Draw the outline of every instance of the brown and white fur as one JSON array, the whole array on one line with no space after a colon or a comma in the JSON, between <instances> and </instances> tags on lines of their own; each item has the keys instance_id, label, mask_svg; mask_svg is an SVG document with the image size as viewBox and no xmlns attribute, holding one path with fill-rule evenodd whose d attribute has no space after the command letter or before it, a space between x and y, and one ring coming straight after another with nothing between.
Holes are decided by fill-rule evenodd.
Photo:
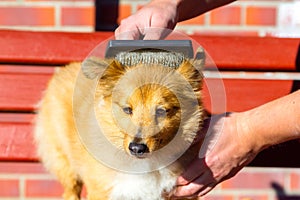
<instances>
[{"instance_id":1,"label":"brown and white fur","mask_svg":"<svg viewBox=\"0 0 300 200\"><path fill-rule=\"evenodd\" d=\"M194 144L185 152L180 152L180 144L170 148L167 156L174 157L174 161L154 170L148 170L153 155L168 146L172 145L172 141L175 137L185 144L191 144L195 138L203 120L203 111L201 98L202 78L201 72L194 67L195 63L203 65L203 61L184 61L178 69L172 69L164 66L152 65L123 66L115 60L102 60L95 57L85 62L81 71L81 63L73 63L57 71L50 82L42 100L36 123L35 134L39 155L46 168L56 176L64 188L64 200L79 200L83 183L87 190L87 200L94 200L108 199L117 200L154 200L165 199L167 194L174 188L176 179L198 153L201 143ZM109 155L109 151L103 148L106 144L102 143L102 139L98 130L102 130L102 135L120 152L128 156L128 165L125 171L116 169L100 161L94 153L118 159L116 155ZM144 172L134 173L128 172L131 162L142 163L138 169L145 167ZM126 165L126 160L119 162Z\"/></svg>"}]
</instances>

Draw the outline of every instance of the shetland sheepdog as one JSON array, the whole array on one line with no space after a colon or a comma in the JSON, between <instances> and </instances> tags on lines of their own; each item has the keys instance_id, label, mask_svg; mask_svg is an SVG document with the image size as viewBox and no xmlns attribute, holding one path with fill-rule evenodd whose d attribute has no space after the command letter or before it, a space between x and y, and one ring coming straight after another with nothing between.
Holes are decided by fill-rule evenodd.
<instances>
[{"instance_id":1,"label":"shetland sheepdog","mask_svg":"<svg viewBox=\"0 0 300 200\"><path fill-rule=\"evenodd\" d=\"M45 167L55 175L64 188L63 196L65 200L80 200L83 184L86 188L88 200L100 200L104 199L121 200L159 200L168 198L168 193L176 187L176 179L198 154L201 144L193 142L203 122L204 114L201 95L203 76L200 69L205 60L198 60L186 59L177 68L173 68L156 64L137 64L133 66L124 66L115 59L103 59L92 57L81 63L73 63L58 69L50 81L42 99L36 121L35 132L35 138L39 155Z\"/></svg>"}]
</instances>

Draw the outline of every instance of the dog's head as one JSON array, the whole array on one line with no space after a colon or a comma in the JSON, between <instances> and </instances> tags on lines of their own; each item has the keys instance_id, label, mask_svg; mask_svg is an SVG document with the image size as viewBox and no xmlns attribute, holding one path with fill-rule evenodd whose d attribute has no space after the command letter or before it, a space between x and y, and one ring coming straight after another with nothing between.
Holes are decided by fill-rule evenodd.
<instances>
[{"instance_id":1,"label":"dog's head","mask_svg":"<svg viewBox=\"0 0 300 200\"><path fill-rule=\"evenodd\" d=\"M200 125L202 118L201 90L203 77L199 68L193 65L203 65L203 61L186 60L176 69L158 65L149 65L141 64L129 67L122 65L115 60L103 60L94 58L88 61L83 69L85 75L92 79L98 76L98 83L96 91L94 104L96 113L100 126L103 126L104 133L109 140L115 145L129 154L138 158L145 158L155 151L163 148L180 132L184 132L184 139L191 142L196 134L189 132L189 127L193 126L194 129Z\"/></svg>"}]
</instances>

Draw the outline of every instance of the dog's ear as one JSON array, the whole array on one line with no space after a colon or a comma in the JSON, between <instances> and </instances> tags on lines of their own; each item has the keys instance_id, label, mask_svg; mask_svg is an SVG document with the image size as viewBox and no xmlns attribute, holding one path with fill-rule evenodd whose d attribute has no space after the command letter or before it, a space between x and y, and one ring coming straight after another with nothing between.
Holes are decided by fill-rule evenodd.
<instances>
[{"instance_id":1,"label":"dog's ear","mask_svg":"<svg viewBox=\"0 0 300 200\"><path fill-rule=\"evenodd\" d=\"M90 57L86 59L82 62L82 71L85 76L89 79L93 79L97 77L98 75L102 74L109 64L108 63L106 60L98 58L99 57Z\"/></svg>"},{"instance_id":2,"label":"dog's ear","mask_svg":"<svg viewBox=\"0 0 300 200\"><path fill-rule=\"evenodd\" d=\"M110 76L115 76L121 74L123 74L124 70L124 67L118 62L113 59L103 59L96 57L90 57L83 61L82 66L82 71L85 76L89 79L94 79L100 75L101 75L101 78L105 78L104 79Z\"/></svg>"},{"instance_id":3,"label":"dog's ear","mask_svg":"<svg viewBox=\"0 0 300 200\"><path fill-rule=\"evenodd\" d=\"M195 57L194 59L190 60L190 61L193 65L194 67L200 71L202 71L204 67L206 58L205 52L203 48L201 47L199 47L196 52Z\"/></svg>"},{"instance_id":4,"label":"dog's ear","mask_svg":"<svg viewBox=\"0 0 300 200\"><path fill-rule=\"evenodd\" d=\"M185 77L185 78L191 85L195 90L198 90L202 88L202 84L203 76L202 71L204 64L205 60L205 56L204 52L202 48L199 48L197 51L195 58L196 59L192 59L184 61L181 65L177 70L181 75Z\"/></svg>"}]
</instances>

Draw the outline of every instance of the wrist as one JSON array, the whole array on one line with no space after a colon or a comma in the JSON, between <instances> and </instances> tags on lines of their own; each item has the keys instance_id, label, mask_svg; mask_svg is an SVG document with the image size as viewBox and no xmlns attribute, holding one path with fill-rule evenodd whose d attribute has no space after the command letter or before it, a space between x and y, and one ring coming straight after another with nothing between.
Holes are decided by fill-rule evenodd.
<instances>
[{"instance_id":1,"label":"wrist","mask_svg":"<svg viewBox=\"0 0 300 200\"><path fill-rule=\"evenodd\" d=\"M234 119L236 124L237 134L239 138L244 138L240 141L244 141L242 145L246 147L250 153L250 151L251 151L256 154L263 150L264 149L270 146L270 145L266 143L264 139L262 138L262 134L260 134L256 131L251 119L253 114L248 111L247 111L245 112L234 113L233 116Z\"/></svg>"},{"instance_id":2,"label":"wrist","mask_svg":"<svg viewBox=\"0 0 300 200\"><path fill-rule=\"evenodd\" d=\"M237 125L238 131L241 135L241 137L243 137L247 140L245 140L253 151L257 153L275 144L277 144L278 143L273 140L273 138L269 138L270 135L268 134L267 130L265 130L263 126L264 122L264 120L260 113L260 112L255 109L254 109L247 111L238 113L237 116Z\"/></svg>"}]
</instances>

